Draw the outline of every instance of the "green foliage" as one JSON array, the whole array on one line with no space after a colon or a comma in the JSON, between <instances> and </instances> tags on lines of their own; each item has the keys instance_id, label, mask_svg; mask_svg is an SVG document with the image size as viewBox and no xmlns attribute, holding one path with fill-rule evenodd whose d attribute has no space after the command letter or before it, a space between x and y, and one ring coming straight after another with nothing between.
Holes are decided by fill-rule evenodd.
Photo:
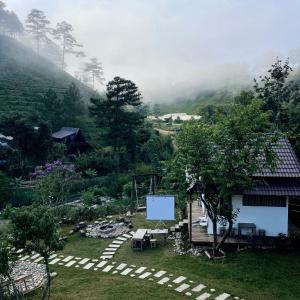
<instances>
[{"instance_id":1,"label":"green foliage","mask_svg":"<svg viewBox=\"0 0 300 300\"><path fill-rule=\"evenodd\" d=\"M58 223L52 212L47 208L43 206L33 206L26 208L20 208L12 214L11 225L12 223L12 242L16 249L23 249L26 253L30 254L34 251L40 254L43 258L46 266L47 278L47 285L44 290L42 299L45 299L50 289L51 280L48 262L51 253L63 249L63 244L60 240L58 232Z\"/></svg>"},{"instance_id":2,"label":"green foliage","mask_svg":"<svg viewBox=\"0 0 300 300\"><path fill-rule=\"evenodd\" d=\"M65 202L68 198L73 181L79 179L79 174L75 172L73 165L67 166L56 160L53 164L48 164L44 167L37 167L32 175L35 177L34 183L37 196L37 201L45 205L52 206L61 204Z\"/></svg>"},{"instance_id":3,"label":"green foliage","mask_svg":"<svg viewBox=\"0 0 300 300\"><path fill-rule=\"evenodd\" d=\"M186 169L189 174L189 184L195 185L200 192L200 196L207 210L209 216L213 223L214 231L214 249L218 249L224 241L226 237L217 245L216 234L216 222L225 218L229 225L227 236L230 232L232 225L237 213L236 211L232 211L231 202L232 195L238 190L250 186L252 182L252 175L258 171L265 167L274 168L276 164L276 157L272 146L273 146L277 139L276 134L273 134L268 113L262 111L262 101L254 100L248 105L244 106L237 104L233 105L227 116L221 115L215 125L211 125L201 122L192 122L183 126L183 130L179 134L177 140L178 149L176 159L174 162L175 175L170 178L175 180L176 172L181 172L183 175ZM182 175L177 179L182 181ZM183 183L178 182L178 187ZM205 197L201 197L204 192Z\"/></svg>"},{"instance_id":4,"label":"green foliage","mask_svg":"<svg viewBox=\"0 0 300 300\"><path fill-rule=\"evenodd\" d=\"M112 171L115 168L112 156L109 152L107 152L99 150L95 150L95 151L87 153L79 153L75 158L75 163L79 171L83 172L83 176L87 176L86 171L90 170L94 170L96 171L98 176L101 176L106 175Z\"/></svg>"},{"instance_id":5,"label":"green foliage","mask_svg":"<svg viewBox=\"0 0 300 300\"><path fill-rule=\"evenodd\" d=\"M12 194L12 189L11 182L10 178L0 171L0 193L1 197L0 204L0 209L4 208L7 203L11 200Z\"/></svg>"},{"instance_id":6,"label":"green foliage","mask_svg":"<svg viewBox=\"0 0 300 300\"><path fill-rule=\"evenodd\" d=\"M44 106L43 94L44 96L50 88L57 94L58 99L62 99L67 88L73 81L79 89L84 102L87 103L95 93L90 89L68 74L62 71L48 60L38 55L15 40L4 36L0 35L0 83L0 101L1 105L0 118L4 116L8 116L18 112L27 118L31 116L40 117L47 121L47 116L43 116Z\"/></svg>"},{"instance_id":7,"label":"green foliage","mask_svg":"<svg viewBox=\"0 0 300 300\"><path fill-rule=\"evenodd\" d=\"M49 127L44 123L40 123L38 127L34 127L32 123L27 120L23 119L19 116L11 117L4 118L0 123L0 129L5 135L14 137L11 143L13 150L13 155L10 156L10 161L9 163L11 171L14 175L27 175L29 169L36 163L44 163L52 146L52 139Z\"/></svg>"},{"instance_id":8,"label":"green foliage","mask_svg":"<svg viewBox=\"0 0 300 300\"><path fill-rule=\"evenodd\" d=\"M80 199L84 204L88 206L96 204L102 205L102 201L101 199L105 194L104 188L103 187L99 187L96 186L92 187L91 187L81 193Z\"/></svg>"},{"instance_id":9,"label":"green foliage","mask_svg":"<svg viewBox=\"0 0 300 300\"><path fill-rule=\"evenodd\" d=\"M106 98L91 99L92 105L89 109L91 114L94 118L98 127L105 129L102 133L103 139L107 145L112 147L114 151L114 159L118 168L120 165L120 151L122 147L126 147L128 153L133 157L135 156L136 140L136 136L135 134L138 127L142 124L143 116L135 110L141 105L141 95L136 85L132 81L117 77L116 77L107 84Z\"/></svg>"},{"instance_id":10,"label":"green foliage","mask_svg":"<svg viewBox=\"0 0 300 300\"><path fill-rule=\"evenodd\" d=\"M278 127L281 130L288 136L295 149L297 156L300 157L300 89L299 82L295 82L289 79L292 69L289 65L289 61L282 62L278 58L268 71L268 75L264 76L265 77L260 76L260 82L255 80L254 90L258 98L263 100L264 104L263 108L267 111L271 112L270 118Z\"/></svg>"}]
</instances>

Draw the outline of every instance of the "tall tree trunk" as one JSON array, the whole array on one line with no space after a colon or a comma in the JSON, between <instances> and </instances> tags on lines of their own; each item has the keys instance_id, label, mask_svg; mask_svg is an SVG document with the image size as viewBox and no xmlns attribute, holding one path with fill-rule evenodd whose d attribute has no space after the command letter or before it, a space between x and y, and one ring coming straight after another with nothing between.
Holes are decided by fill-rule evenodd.
<instances>
[{"instance_id":1,"label":"tall tree trunk","mask_svg":"<svg viewBox=\"0 0 300 300\"><path fill-rule=\"evenodd\" d=\"M232 230L233 224L233 220L231 218L227 218L227 220L229 224L228 228L226 232L223 236L221 240L216 247L217 252L218 251L224 243L229 236Z\"/></svg>"},{"instance_id":2,"label":"tall tree trunk","mask_svg":"<svg viewBox=\"0 0 300 300\"><path fill-rule=\"evenodd\" d=\"M215 217L213 217L211 221L212 221L213 227L213 257L215 257L217 244L217 221Z\"/></svg>"},{"instance_id":3,"label":"tall tree trunk","mask_svg":"<svg viewBox=\"0 0 300 300\"><path fill-rule=\"evenodd\" d=\"M44 257L45 264L46 266L47 282L46 286L43 291L41 300L45 300L47 296L48 293L48 299L50 298L50 294L51 280L50 272L49 268L48 259L47 257Z\"/></svg>"}]
</instances>

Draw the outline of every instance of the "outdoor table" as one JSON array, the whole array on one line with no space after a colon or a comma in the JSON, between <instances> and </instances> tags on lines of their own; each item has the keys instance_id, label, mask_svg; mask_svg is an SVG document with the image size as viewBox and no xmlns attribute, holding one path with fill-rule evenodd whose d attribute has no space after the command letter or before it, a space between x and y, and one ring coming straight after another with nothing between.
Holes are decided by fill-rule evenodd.
<instances>
[{"instance_id":1,"label":"outdoor table","mask_svg":"<svg viewBox=\"0 0 300 300\"><path fill-rule=\"evenodd\" d=\"M155 239L157 237L162 236L163 238L164 244L166 244L166 240L168 235L168 229L155 229L151 230L148 230L148 232L151 236L151 237Z\"/></svg>"},{"instance_id":2,"label":"outdoor table","mask_svg":"<svg viewBox=\"0 0 300 300\"><path fill-rule=\"evenodd\" d=\"M138 229L135 233L132 238L132 245L133 249L140 250L142 250L144 246L145 241L145 237L147 233L147 229Z\"/></svg>"}]
</instances>

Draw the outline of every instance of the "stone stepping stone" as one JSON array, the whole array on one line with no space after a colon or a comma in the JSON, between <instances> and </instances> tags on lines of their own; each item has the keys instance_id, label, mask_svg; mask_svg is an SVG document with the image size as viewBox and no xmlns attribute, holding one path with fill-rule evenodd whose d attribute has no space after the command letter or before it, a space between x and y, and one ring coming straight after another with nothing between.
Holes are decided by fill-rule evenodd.
<instances>
[{"instance_id":1,"label":"stone stepping stone","mask_svg":"<svg viewBox=\"0 0 300 300\"><path fill-rule=\"evenodd\" d=\"M17 254L21 254L24 250L25 249L20 249L16 251Z\"/></svg>"},{"instance_id":2,"label":"stone stepping stone","mask_svg":"<svg viewBox=\"0 0 300 300\"><path fill-rule=\"evenodd\" d=\"M121 246L116 244L115 244L111 244L107 247L112 248L118 248Z\"/></svg>"},{"instance_id":3,"label":"stone stepping stone","mask_svg":"<svg viewBox=\"0 0 300 300\"><path fill-rule=\"evenodd\" d=\"M139 276L140 279L144 279L151 275L153 273L149 272L146 272Z\"/></svg>"},{"instance_id":4,"label":"stone stepping stone","mask_svg":"<svg viewBox=\"0 0 300 300\"><path fill-rule=\"evenodd\" d=\"M192 296L192 293L188 292L186 292L185 295L188 296Z\"/></svg>"},{"instance_id":5,"label":"stone stepping stone","mask_svg":"<svg viewBox=\"0 0 300 300\"><path fill-rule=\"evenodd\" d=\"M55 258L56 256L57 258L57 254L52 254L49 258L49 260L51 260Z\"/></svg>"},{"instance_id":6,"label":"stone stepping stone","mask_svg":"<svg viewBox=\"0 0 300 300\"><path fill-rule=\"evenodd\" d=\"M61 261L63 262L68 262L74 258L74 256L70 256L66 257L66 258Z\"/></svg>"},{"instance_id":7,"label":"stone stepping stone","mask_svg":"<svg viewBox=\"0 0 300 300\"><path fill-rule=\"evenodd\" d=\"M108 255L106 256L100 256L100 258L104 260L107 259L108 259L108 260L113 258L113 255Z\"/></svg>"},{"instance_id":8,"label":"stone stepping stone","mask_svg":"<svg viewBox=\"0 0 300 300\"><path fill-rule=\"evenodd\" d=\"M92 262L98 262L100 260L96 259L92 259Z\"/></svg>"},{"instance_id":9,"label":"stone stepping stone","mask_svg":"<svg viewBox=\"0 0 300 300\"><path fill-rule=\"evenodd\" d=\"M111 243L120 245L124 243L124 241L121 241L115 240Z\"/></svg>"},{"instance_id":10,"label":"stone stepping stone","mask_svg":"<svg viewBox=\"0 0 300 300\"><path fill-rule=\"evenodd\" d=\"M210 289L211 292L215 292L217 290L213 289Z\"/></svg>"},{"instance_id":11,"label":"stone stepping stone","mask_svg":"<svg viewBox=\"0 0 300 300\"><path fill-rule=\"evenodd\" d=\"M141 267L135 271L135 273L140 274L146 270L148 268L144 267Z\"/></svg>"},{"instance_id":12,"label":"stone stepping stone","mask_svg":"<svg viewBox=\"0 0 300 300\"><path fill-rule=\"evenodd\" d=\"M195 299L198 300L204 300L210 297L212 295L208 293L204 293L202 294Z\"/></svg>"},{"instance_id":13,"label":"stone stepping stone","mask_svg":"<svg viewBox=\"0 0 300 300\"><path fill-rule=\"evenodd\" d=\"M133 269L131 268L126 268L123 272L119 273L122 275L124 275L124 276L129 274Z\"/></svg>"},{"instance_id":14,"label":"stone stepping stone","mask_svg":"<svg viewBox=\"0 0 300 300\"><path fill-rule=\"evenodd\" d=\"M20 257L20 261L23 261L29 258L31 256L27 255L25 257L24 255L21 259Z\"/></svg>"},{"instance_id":15,"label":"stone stepping stone","mask_svg":"<svg viewBox=\"0 0 300 300\"><path fill-rule=\"evenodd\" d=\"M84 265L86 263L90 260L89 258L86 258L82 259L79 263L80 265Z\"/></svg>"},{"instance_id":16,"label":"stone stepping stone","mask_svg":"<svg viewBox=\"0 0 300 300\"><path fill-rule=\"evenodd\" d=\"M118 270L122 270L128 265L126 263L122 263L115 269Z\"/></svg>"},{"instance_id":17,"label":"stone stepping stone","mask_svg":"<svg viewBox=\"0 0 300 300\"><path fill-rule=\"evenodd\" d=\"M127 234L123 234L123 237L130 238L133 236Z\"/></svg>"},{"instance_id":18,"label":"stone stepping stone","mask_svg":"<svg viewBox=\"0 0 300 300\"><path fill-rule=\"evenodd\" d=\"M187 278L183 276L181 276L179 277L174 280L173 281L173 282L178 284L185 280Z\"/></svg>"},{"instance_id":19,"label":"stone stepping stone","mask_svg":"<svg viewBox=\"0 0 300 300\"><path fill-rule=\"evenodd\" d=\"M113 265L109 265L107 266L101 271L105 272L109 272L114 266Z\"/></svg>"},{"instance_id":20,"label":"stone stepping stone","mask_svg":"<svg viewBox=\"0 0 300 300\"><path fill-rule=\"evenodd\" d=\"M107 251L110 252L115 251L113 252L117 251L117 248L107 248L103 251Z\"/></svg>"},{"instance_id":21,"label":"stone stepping stone","mask_svg":"<svg viewBox=\"0 0 300 300\"><path fill-rule=\"evenodd\" d=\"M116 240L125 241L127 241L127 238L121 237L117 237Z\"/></svg>"},{"instance_id":22,"label":"stone stepping stone","mask_svg":"<svg viewBox=\"0 0 300 300\"><path fill-rule=\"evenodd\" d=\"M95 267L100 268L104 267L105 264L106 266L107 262L108 261L102 261Z\"/></svg>"},{"instance_id":23,"label":"stone stepping stone","mask_svg":"<svg viewBox=\"0 0 300 300\"><path fill-rule=\"evenodd\" d=\"M94 267L94 263L89 263L82 268L84 269L90 269L93 265Z\"/></svg>"},{"instance_id":24,"label":"stone stepping stone","mask_svg":"<svg viewBox=\"0 0 300 300\"><path fill-rule=\"evenodd\" d=\"M135 277L136 275L135 274L131 274L130 277Z\"/></svg>"},{"instance_id":25,"label":"stone stepping stone","mask_svg":"<svg viewBox=\"0 0 300 300\"><path fill-rule=\"evenodd\" d=\"M57 263L59 260L60 262L60 258L56 258L50 262L49 261L49 265L53 265Z\"/></svg>"},{"instance_id":26,"label":"stone stepping stone","mask_svg":"<svg viewBox=\"0 0 300 300\"><path fill-rule=\"evenodd\" d=\"M133 236L135 233L135 231L130 231L129 233Z\"/></svg>"},{"instance_id":27,"label":"stone stepping stone","mask_svg":"<svg viewBox=\"0 0 300 300\"><path fill-rule=\"evenodd\" d=\"M191 290L193 291L191 292L199 292L205 288L206 288L206 286L202 284L200 284Z\"/></svg>"},{"instance_id":28,"label":"stone stepping stone","mask_svg":"<svg viewBox=\"0 0 300 300\"><path fill-rule=\"evenodd\" d=\"M168 284L168 287L172 287L172 285L170 284Z\"/></svg>"},{"instance_id":29,"label":"stone stepping stone","mask_svg":"<svg viewBox=\"0 0 300 300\"><path fill-rule=\"evenodd\" d=\"M36 259L41 255L37 253L38 254L33 255L31 258L32 260Z\"/></svg>"},{"instance_id":30,"label":"stone stepping stone","mask_svg":"<svg viewBox=\"0 0 300 300\"><path fill-rule=\"evenodd\" d=\"M171 279L167 277L165 277L161 279L158 283L158 284L162 285L166 283Z\"/></svg>"},{"instance_id":31,"label":"stone stepping stone","mask_svg":"<svg viewBox=\"0 0 300 300\"><path fill-rule=\"evenodd\" d=\"M116 254L114 253L116 252L103 252L102 254L105 256L109 255L107 256L112 255Z\"/></svg>"},{"instance_id":32,"label":"stone stepping stone","mask_svg":"<svg viewBox=\"0 0 300 300\"><path fill-rule=\"evenodd\" d=\"M77 257L75 257L75 260L81 260L83 258Z\"/></svg>"},{"instance_id":33,"label":"stone stepping stone","mask_svg":"<svg viewBox=\"0 0 300 300\"><path fill-rule=\"evenodd\" d=\"M182 292L191 286L187 284L183 284L181 285L174 290L178 292Z\"/></svg>"},{"instance_id":34,"label":"stone stepping stone","mask_svg":"<svg viewBox=\"0 0 300 300\"><path fill-rule=\"evenodd\" d=\"M78 262L76 260L72 260L68 262L65 266L66 267L70 267L74 264Z\"/></svg>"},{"instance_id":35,"label":"stone stepping stone","mask_svg":"<svg viewBox=\"0 0 300 300\"><path fill-rule=\"evenodd\" d=\"M58 265L63 266L64 264L65 263L59 262Z\"/></svg>"},{"instance_id":36,"label":"stone stepping stone","mask_svg":"<svg viewBox=\"0 0 300 300\"><path fill-rule=\"evenodd\" d=\"M43 257L40 257L38 258L33 262L37 263L41 261L42 259L43 261Z\"/></svg>"},{"instance_id":37,"label":"stone stepping stone","mask_svg":"<svg viewBox=\"0 0 300 300\"><path fill-rule=\"evenodd\" d=\"M99 268L94 268L94 271L97 271L98 269Z\"/></svg>"},{"instance_id":38,"label":"stone stepping stone","mask_svg":"<svg viewBox=\"0 0 300 300\"><path fill-rule=\"evenodd\" d=\"M112 272L112 274L117 274L119 272L115 270L115 271Z\"/></svg>"},{"instance_id":39,"label":"stone stepping stone","mask_svg":"<svg viewBox=\"0 0 300 300\"><path fill-rule=\"evenodd\" d=\"M230 297L230 294L226 293L224 293L220 295L215 298L215 300L224 300Z\"/></svg>"},{"instance_id":40,"label":"stone stepping stone","mask_svg":"<svg viewBox=\"0 0 300 300\"><path fill-rule=\"evenodd\" d=\"M154 273L154 277L159 278L168 272L164 271L160 271L158 272L155 274Z\"/></svg>"}]
</instances>

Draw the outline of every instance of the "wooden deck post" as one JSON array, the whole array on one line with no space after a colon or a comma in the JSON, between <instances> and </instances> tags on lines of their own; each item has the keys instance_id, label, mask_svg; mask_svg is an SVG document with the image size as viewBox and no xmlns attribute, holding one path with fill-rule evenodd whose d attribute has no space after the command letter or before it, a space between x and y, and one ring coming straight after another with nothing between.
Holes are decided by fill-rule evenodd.
<instances>
[{"instance_id":1,"label":"wooden deck post","mask_svg":"<svg viewBox=\"0 0 300 300\"><path fill-rule=\"evenodd\" d=\"M192 242L192 197L191 193L188 194L189 210L189 240L191 244Z\"/></svg>"}]
</instances>

